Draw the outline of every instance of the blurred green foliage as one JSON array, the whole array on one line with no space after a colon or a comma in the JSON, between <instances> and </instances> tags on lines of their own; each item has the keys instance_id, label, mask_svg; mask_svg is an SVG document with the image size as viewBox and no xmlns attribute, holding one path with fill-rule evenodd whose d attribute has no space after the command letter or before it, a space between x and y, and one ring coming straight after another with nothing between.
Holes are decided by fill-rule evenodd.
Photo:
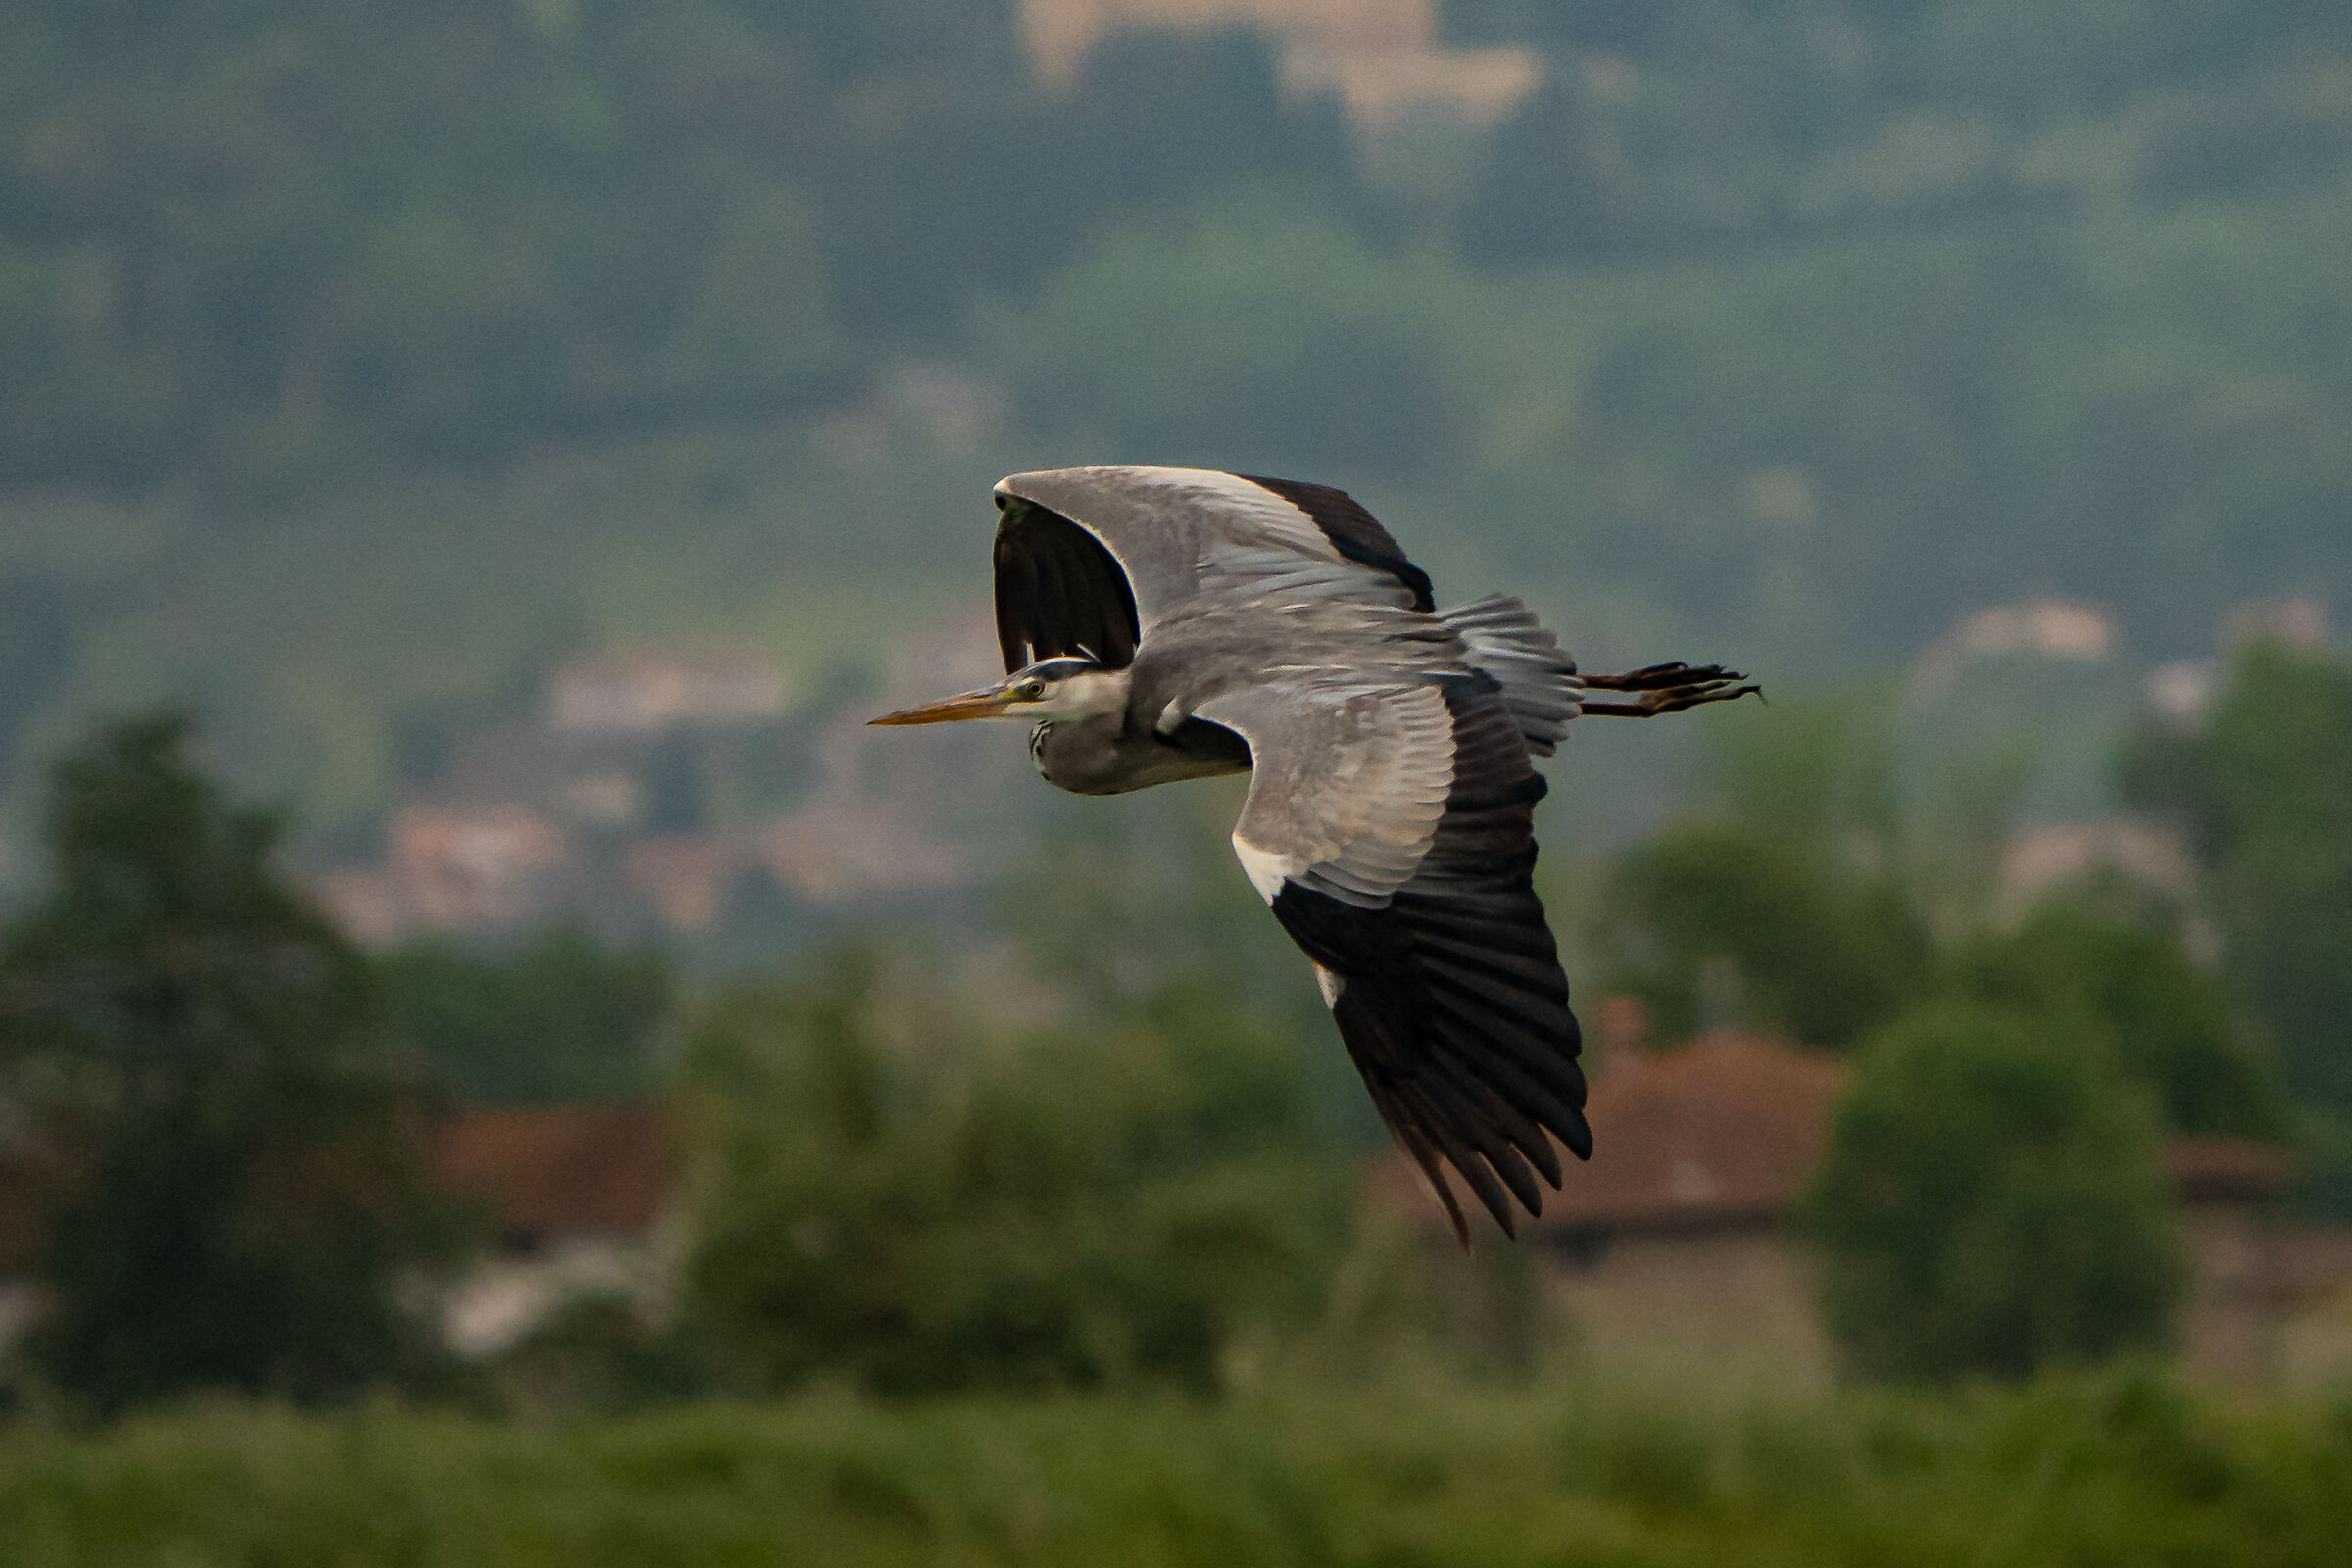
<instances>
[{"instance_id":1,"label":"blurred green foliage","mask_svg":"<svg viewBox=\"0 0 2352 1568\"><path fill-rule=\"evenodd\" d=\"M1833 865L1795 846L1741 827L1696 823L1674 829L1621 857L1607 902L1610 944L1622 956L1608 976L1610 987L1644 1000L1661 1042L1679 1042L1703 1029L1741 1025L1770 1029L1818 1046L1844 1047L1891 1017L1927 987L1933 966L1928 938L1896 885L1840 878Z\"/></svg>"},{"instance_id":2,"label":"blurred green foliage","mask_svg":"<svg viewBox=\"0 0 2352 1568\"><path fill-rule=\"evenodd\" d=\"M1577 605L1579 652L1662 657L1702 628L1712 656L1807 677L1916 650L1958 612L2034 592L2104 601L2138 653L2200 652L2226 604L2287 587L2344 601L2352 268L2352 34L2337 12L2276 0L2227 10L1978 0L1760 6L1447 0L1449 36L1543 50L1545 84L1491 134L1463 131L1405 193L1324 101L1286 94L1274 42L1246 32L1117 34L1057 87L1031 76L1010 2L694 0L656 9L560 0L124 6L15 0L0 17L0 882L26 889L30 779L92 713L169 694L202 703L234 781L302 801L318 853L365 855L417 745L527 706L554 659L619 640L750 638L803 677L878 658L976 579L993 472L1089 457L1199 461L1355 484L1427 560ZM824 1338L864 1305L825 1297L736 1325L779 1378L819 1363L879 1384L1206 1377L1238 1307L1143 1220L1235 1161L1371 1132L1340 1052L1309 1052L1297 1125L1202 1148L1167 1194L1121 1164L1125 1126L1159 1127L1231 1068L1169 1044L1193 974L1220 977L1205 1035L1329 1041L1309 988L1204 828L1139 845L1070 836L1044 874L1059 909L1015 931L1152 1090L1130 1102L1046 1043L1004 1053L941 1025L956 1072L932 1080L900 1042L868 1063L889 1111L869 1137L792 1101L823 1010L806 995L718 1013L771 1120L712 1136L742 1153L741 1215L801 1213L821 1156L861 1172L842 1231L882 1246L894 1194L920 1195L909 1277L932 1293L882 1367ZM2264 1069L2162 930L2076 910L1989 936L1997 850L2039 785L2010 739L1911 710L1899 736L1855 739L1830 705L1783 705L1737 742L1714 816L1628 858L1603 957L1670 1030L1740 1019L1849 1046L1919 1001L1957 994L2027 1014L2029 1030L2104 1038L2178 1128L2250 1131L2266 1123ZM2149 743L2134 792L2197 824L2234 992L2268 1034L2327 1191L2352 1193L2352 1093L2343 1080L2345 703L2340 669L2269 651L2250 655L2206 736ZM637 1085L651 971L540 953L513 970L439 952L393 965L400 1027L466 1092L519 1098ZM920 1149L976 1140L997 1073L1027 1102L1116 1104L1006 1135L1053 1170L1103 1170L1085 1200ZM971 1220L1023 1236L1051 1307L1043 1329L947 1286L950 1231ZM2094 751L2104 732L2047 669L1975 662L1964 682ZM1689 1479L1686 1448L1664 1440L1621 1473ZM1163 1280L1182 1330L1145 1327L1139 1280ZM165 1162L148 1205L212 1187ZM780 1301L814 1286L772 1258Z\"/></svg>"},{"instance_id":3,"label":"blurred green foliage","mask_svg":"<svg viewBox=\"0 0 2352 1568\"><path fill-rule=\"evenodd\" d=\"M803 675L875 655L975 564L975 486L1004 468L1100 457L1194 460L1357 484L1417 551L1562 594L1645 660L1699 626L1736 662L1811 675L1908 653L1965 610L2046 591L2111 604L2138 650L2196 652L2227 604L2292 586L2341 600L2352 583L2334 534L2352 486L2345 455L2352 41L2334 13L2275 0L2211 19L2072 0L2026 18L2009 1L1554 7L1473 0L1446 8L1453 35L1539 49L1545 84L1492 132L1351 131L1330 102L1285 90L1276 42L1249 32L1115 31L1059 84L1033 75L1010 2L425 3L115 9L15 0L0 78L0 711L13 795L92 711L173 695L218 712L248 782L302 801L313 831L342 849L381 816L404 730L516 704L559 653L629 637L755 636ZM62 560L38 540L86 529L135 519L143 545ZM906 387L947 367L950 411Z\"/></svg>"},{"instance_id":4,"label":"blurred green foliage","mask_svg":"<svg viewBox=\"0 0 2352 1568\"><path fill-rule=\"evenodd\" d=\"M768 1389L830 1373L893 1395L983 1387L1091 1387L1159 1381L1211 1390L1249 1336L1311 1317L1347 1231L1348 1163L1334 1158L1316 1124L1296 1047L1198 982L1171 985L1122 1015L1015 1041L987 1039L952 997L856 955L836 955L791 991L736 995L713 1005L691 1036L685 1087L711 1168L688 1276L722 1363Z\"/></svg>"},{"instance_id":5,"label":"blurred green foliage","mask_svg":"<svg viewBox=\"0 0 2352 1568\"><path fill-rule=\"evenodd\" d=\"M2193 964L2171 932L2107 914L2082 903L2051 902L2008 930L1981 935L1954 957L1956 988L1995 1008L2046 1018L2069 1018L2099 1033L2127 1077L2155 1092L2169 1129L2185 1134L2279 1140L2288 1135L2282 1097L2272 1055L2257 1049L2231 1011L2221 978Z\"/></svg>"},{"instance_id":6,"label":"blurred green foliage","mask_svg":"<svg viewBox=\"0 0 2352 1568\"><path fill-rule=\"evenodd\" d=\"M1103 213L1258 174L1344 188L1353 177L1344 130L1329 106L1288 107L1266 43L1247 33L1124 39L1091 59L1075 93L1052 94L1027 76L1009 3L779 4L719 0L658 8L490 3L166 8L131 22L95 22L86 8L24 0L8 8L8 220L0 228L0 327L14 372L0 401L0 479L146 479L191 468L242 498L307 486L337 470L506 456L538 441L740 420L838 393L861 353L939 339L978 292L1031 283Z\"/></svg>"},{"instance_id":7,"label":"blurred green foliage","mask_svg":"<svg viewBox=\"0 0 2352 1568\"><path fill-rule=\"evenodd\" d=\"M1466 281L1440 268L1379 257L1324 215L1302 215L1275 197L1252 196L1207 212L1156 216L1115 227L1070 261L1022 314L998 318L989 360L1011 376L1032 418L1048 430L1068 431L1109 453L1261 471L1360 475L1359 483L1411 474L1443 460L1468 434L1447 338L1459 314L1475 308Z\"/></svg>"},{"instance_id":8,"label":"blurred green foliage","mask_svg":"<svg viewBox=\"0 0 2352 1568\"><path fill-rule=\"evenodd\" d=\"M1859 1372L1892 1377L2022 1376L2052 1361L2093 1360L2161 1341L2173 1286L2170 1205L2155 1159L2158 1135L2200 1134L2301 1142L2274 1056L2236 1013L2225 979L2190 959L2183 934L2194 913L2172 899L2076 880L2021 910L1999 893L2001 856L2016 829L2025 752L1947 747L1951 777L1904 780L1891 765L1893 724L1924 720L1853 697L1798 700L1782 722L1718 723L1714 817L1682 823L1619 857L1597 918L1605 983L1647 1002L1657 1042L1675 1044L1701 1027L1743 1025L1850 1054L1852 1073L1811 1206L1828 1260L1823 1300L1832 1329Z\"/></svg>"},{"instance_id":9,"label":"blurred green foliage","mask_svg":"<svg viewBox=\"0 0 2352 1568\"><path fill-rule=\"evenodd\" d=\"M397 1041L417 1054L429 1077L462 1099L474 1103L545 1103L647 1095L659 1087L663 1076L655 1051L676 995L668 963L658 953L610 953L576 930L556 929L539 934L506 953L478 952L446 938L420 938L383 956L377 968L386 1027Z\"/></svg>"},{"instance_id":10,"label":"blurred green foliage","mask_svg":"<svg viewBox=\"0 0 2352 1568\"><path fill-rule=\"evenodd\" d=\"M1858 1370L1876 1377L1947 1380L1981 1374L2016 1380L2048 1365L2090 1362L2160 1344L2179 1276L2170 1200L2162 1183L2154 1099L2116 1068L2105 1041L2064 1019L1950 1004L1909 1013L1862 1050L1837 1112L1828 1152L1808 1200L1811 1227L1826 1246L1823 1302L1833 1332Z\"/></svg>"},{"instance_id":11,"label":"blurred green foliage","mask_svg":"<svg viewBox=\"0 0 2352 1568\"><path fill-rule=\"evenodd\" d=\"M2240 652L2203 728L2190 731L2152 725L2135 738L2124 760L2123 791L2137 807L2173 817L2186 828L2208 871L2206 897L2223 933L2226 967L2239 998L2273 1042L2287 1089L2312 1124L2312 1200L2332 1213L2352 1215L2352 671L2340 657L2258 642Z\"/></svg>"},{"instance_id":12,"label":"blurred green foliage","mask_svg":"<svg viewBox=\"0 0 2352 1568\"><path fill-rule=\"evenodd\" d=\"M2323 1410L2199 1396L2136 1370L1939 1398L1868 1392L1814 1407L1712 1410L1701 1400L1549 1383L1509 1394L1451 1390L1296 1393L1216 1406L1159 1400L973 1398L882 1406L823 1397L765 1407L715 1405L543 1430L371 1408L326 1421L264 1409L183 1413L77 1438L24 1425L0 1436L0 1512L17 1524L9 1554L30 1568L108 1561L566 1564L595 1568L691 1562L972 1565L1415 1563L1440 1568L1603 1562L1740 1568L1835 1561L1903 1568L2087 1568L2098 1563L2189 1561L2253 1568L2335 1562L2352 1528L2352 1427Z\"/></svg>"},{"instance_id":13,"label":"blurred green foliage","mask_svg":"<svg viewBox=\"0 0 2352 1568\"><path fill-rule=\"evenodd\" d=\"M186 719L169 713L126 721L100 732L58 766L52 816L55 891L9 928L0 944L0 1062L11 1111L56 1180L38 1273L54 1303L30 1341L36 1368L66 1393L107 1413L189 1389L231 1389L310 1400L350 1395L431 1359L433 1348L394 1296L396 1277L429 1259L434 1237L400 1089L369 1027L365 961L271 863L275 822L228 801L190 764Z\"/></svg>"}]
</instances>

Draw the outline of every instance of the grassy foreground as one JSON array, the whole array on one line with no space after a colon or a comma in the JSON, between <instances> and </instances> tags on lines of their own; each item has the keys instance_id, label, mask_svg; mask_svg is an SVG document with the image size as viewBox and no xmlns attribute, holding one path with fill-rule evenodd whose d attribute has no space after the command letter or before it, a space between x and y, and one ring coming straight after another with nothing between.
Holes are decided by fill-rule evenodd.
<instances>
[{"instance_id":1,"label":"grassy foreground","mask_svg":"<svg viewBox=\"0 0 2352 1568\"><path fill-rule=\"evenodd\" d=\"M0 1435L0 1562L12 1564L469 1565L999 1564L2312 1564L2352 1562L2352 1411L2293 1410L2192 1398L2152 1376L2129 1374L1939 1398L1861 1394L1822 1408L1684 1416L1621 1396L1340 1395L1248 1399L1210 1408L1174 1402L965 1400L909 1408L817 1399L771 1407L703 1406L566 1427L516 1427L383 1408L318 1420L269 1409L216 1408L142 1420L84 1437L21 1426Z\"/></svg>"}]
</instances>

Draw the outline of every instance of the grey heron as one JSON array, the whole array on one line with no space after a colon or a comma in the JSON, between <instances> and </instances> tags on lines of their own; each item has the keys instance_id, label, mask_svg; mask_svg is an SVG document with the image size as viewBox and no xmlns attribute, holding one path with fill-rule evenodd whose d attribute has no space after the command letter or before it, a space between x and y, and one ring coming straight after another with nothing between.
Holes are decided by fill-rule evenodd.
<instances>
[{"instance_id":1,"label":"grey heron","mask_svg":"<svg viewBox=\"0 0 2352 1568\"><path fill-rule=\"evenodd\" d=\"M1468 1226L1444 1167L1450 1166L1507 1234L1514 1234L1513 1200L1533 1216L1563 1176L1552 1139L1583 1159L1592 1153L1578 1026L1545 914L1533 887L1533 808L1546 789L1531 759L1550 755L1578 715L1652 716L1756 691L1722 666L1655 665L1619 676L1583 675L1519 600L1496 596L1439 612L1429 578L1348 494L1319 485L1208 470L1104 466L1014 474L996 485L995 612L1006 677L987 687L871 720L884 726L999 717L1033 721L1032 756L1046 781L1076 794L1115 794L1172 781L1249 770L1252 778L1231 842L1250 882L1305 956L1377 1110L1427 1179L1465 1246Z\"/></svg>"}]
</instances>

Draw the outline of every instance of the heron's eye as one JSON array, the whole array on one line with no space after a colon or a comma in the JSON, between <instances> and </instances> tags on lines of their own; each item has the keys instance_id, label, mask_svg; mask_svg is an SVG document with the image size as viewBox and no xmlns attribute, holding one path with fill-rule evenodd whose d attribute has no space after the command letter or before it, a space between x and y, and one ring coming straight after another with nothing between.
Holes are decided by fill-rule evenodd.
<instances>
[{"instance_id":1,"label":"heron's eye","mask_svg":"<svg viewBox=\"0 0 2352 1568\"><path fill-rule=\"evenodd\" d=\"M1015 688L1015 696L1022 701L1034 702L1042 699L1045 691L1045 683L1040 679L1032 677L1021 681Z\"/></svg>"}]
</instances>

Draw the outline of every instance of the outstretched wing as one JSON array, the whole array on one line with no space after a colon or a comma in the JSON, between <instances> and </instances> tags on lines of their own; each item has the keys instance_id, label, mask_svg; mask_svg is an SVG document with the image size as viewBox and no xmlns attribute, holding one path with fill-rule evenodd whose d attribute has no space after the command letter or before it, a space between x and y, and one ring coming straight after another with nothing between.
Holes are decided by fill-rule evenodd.
<instances>
[{"instance_id":1,"label":"outstretched wing","mask_svg":"<svg viewBox=\"0 0 2352 1568\"><path fill-rule=\"evenodd\" d=\"M1438 616L1463 640L1469 663L1494 677L1532 755L1552 757L1572 720L1580 714L1585 682L1579 677L1575 662L1561 651L1553 634L1542 627L1523 602L1510 596L1492 595L1442 612Z\"/></svg>"},{"instance_id":2,"label":"outstretched wing","mask_svg":"<svg viewBox=\"0 0 2352 1568\"><path fill-rule=\"evenodd\" d=\"M1386 1122L1424 1171L1466 1243L1466 1222L1441 1165L1450 1163L1507 1234L1514 1229L1512 1201L1540 1214L1539 1177L1557 1189L1562 1175L1551 1138L1584 1158L1591 1153L1578 1028L1543 908L1532 887L1532 809L1544 788L1496 681L1478 671L1371 679L1325 670L1228 691L1200 705L1200 715L1241 733L1253 753L1253 781L1233 840L1239 857L1286 930L1312 960L1345 1043Z\"/></svg>"},{"instance_id":3,"label":"outstretched wing","mask_svg":"<svg viewBox=\"0 0 2352 1568\"><path fill-rule=\"evenodd\" d=\"M1368 513L1344 492L1323 486L1200 469L1102 466L1016 474L1000 481L995 492L1002 514L995 546L996 603L1001 649L1008 672L1041 658L1083 653L1111 668L1123 667L1153 626L1195 602L1210 584L1228 594L1241 579L1270 596L1293 591L1424 611L1434 608L1429 580Z\"/></svg>"}]
</instances>

